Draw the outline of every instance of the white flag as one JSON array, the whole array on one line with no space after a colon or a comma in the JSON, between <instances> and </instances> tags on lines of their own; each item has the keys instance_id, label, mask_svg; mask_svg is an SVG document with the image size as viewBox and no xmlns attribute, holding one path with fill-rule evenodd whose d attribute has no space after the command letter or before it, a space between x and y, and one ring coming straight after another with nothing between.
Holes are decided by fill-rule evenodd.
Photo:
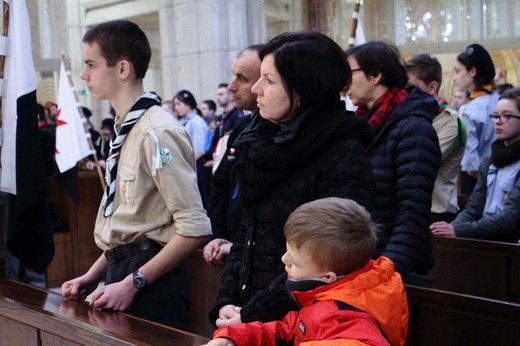
<instances>
[{"instance_id":1,"label":"white flag","mask_svg":"<svg viewBox=\"0 0 520 346\"><path fill-rule=\"evenodd\" d=\"M67 73L62 60L60 71L58 97L58 110L56 124L56 162L61 173L65 172L75 166L77 162L91 154L88 141L78 108L78 105L72 88L69 82Z\"/></svg>"},{"instance_id":2,"label":"white flag","mask_svg":"<svg viewBox=\"0 0 520 346\"><path fill-rule=\"evenodd\" d=\"M355 44L357 46L365 43L366 41L365 37L364 32L359 14L360 13L357 13L357 17L358 21L356 29L356 33Z\"/></svg>"},{"instance_id":3,"label":"white flag","mask_svg":"<svg viewBox=\"0 0 520 346\"><path fill-rule=\"evenodd\" d=\"M2 41L0 54L4 55L8 52L5 63L4 77L5 83L5 94L3 98L2 117L2 131L3 135L1 161L1 190L13 194L17 194L16 165L17 150L16 145L18 115L37 117L36 114L26 114L20 113L19 106L25 106L17 104L22 97L36 91L36 75L32 55L29 18L25 1L20 1L11 1L9 10L10 16L8 31L8 39ZM0 87L4 87L3 83Z\"/></svg>"}]
</instances>

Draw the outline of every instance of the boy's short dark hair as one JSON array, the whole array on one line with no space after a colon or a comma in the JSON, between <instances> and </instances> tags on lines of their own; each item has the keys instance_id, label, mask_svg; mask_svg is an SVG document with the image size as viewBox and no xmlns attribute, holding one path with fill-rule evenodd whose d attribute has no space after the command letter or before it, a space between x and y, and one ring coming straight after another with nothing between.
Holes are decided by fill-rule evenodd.
<instances>
[{"instance_id":1,"label":"boy's short dark hair","mask_svg":"<svg viewBox=\"0 0 520 346\"><path fill-rule=\"evenodd\" d=\"M410 59L404 64L406 71L427 84L429 84L432 82L438 82L439 89L442 82L442 67L437 58L433 57L428 54L421 53L414 56Z\"/></svg>"},{"instance_id":2,"label":"boy's short dark hair","mask_svg":"<svg viewBox=\"0 0 520 346\"><path fill-rule=\"evenodd\" d=\"M284 228L287 243L296 248L304 248L318 265L339 275L347 274L364 266L373 254L377 241L378 226L372 220L366 209L354 201L349 199L331 197L313 201L302 205L290 214Z\"/></svg>"},{"instance_id":3,"label":"boy's short dark hair","mask_svg":"<svg viewBox=\"0 0 520 346\"><path fill-rule=\"evenodd\" d=\"M126 20L115 20L96 25L87 31L83 38L83 42L88 44L97 43L100 48L101 55L107 60L107 66L112 67L119 61L123 59L130 61L134 67L137 79L144 79L151 57L151 48L148 40L144 32L133 22Z\"/></svg>"},{"instance_id":4,"label":"boy's short dark hair","mask_svg":"<svg viewBox=\"0 0 520 346\"><path fill-rule=\"evenodd\" d=\"M518 112L519 110L520 112L520 88L509 88L502 93L499 99L501 99L499 100L505 99L513 101Z\"/></svg>"}]
</instances>

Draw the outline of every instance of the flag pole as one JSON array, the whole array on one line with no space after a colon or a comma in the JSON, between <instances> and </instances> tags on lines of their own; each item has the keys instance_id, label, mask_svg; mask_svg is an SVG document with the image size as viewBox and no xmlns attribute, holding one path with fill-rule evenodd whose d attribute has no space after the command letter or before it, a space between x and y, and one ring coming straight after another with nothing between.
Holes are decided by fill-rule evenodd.
<instances>
[{"instance_id":1,"label":"flag pole","mask_svg":"<svg viewBox=\"0 0 520 346\"><path fill-rule=\"evenodd\" d=\"M3 11L2 30L2 34L0 34L4 37L8 37L9 19L9 9L10 9L9 5L6 1L2 1L3 5ZM0 80L3 80L4 78L5 65L6 55L0 55ZM0 116L0 128L2 128L2 124L3 118L4 117ZM0 102L0 109L0 114L3 114L2 106L2 102ZM0 95L0 101L1 101L3 95Z\"/></svg>"},{"instance_id":2,"label":"flag pole","mask_svg":"<svg viewBox=\"0 0 520 346\"><path fill-rule=\"evenodd\" d=\"M79 113L83 126L86 136L88 132L87 120L83 113L82 109L79 105L79 98L75 89L70 72L65 60L64 54L61 54L61 59L67 73L68 82L73 92ZM105 188L105 182L103 173L99 164L99 159L98 161L97 153L93 144L90 134L86 137L88 138L89 147L93 153L94 161L100 180L103 191Z\"/></svg>"},{"instance_id":3,"label":"flag pole","mask_svg":"<svg viewBox=\"0 0 520 346\"><path fill-rule=\"evenodd\" d=\"M348 49L354 47L356 38L356 33L358 22L359 13L360 7L360 1L359 1L355 4L352 19L352 23L351 28L350 35L348 43Z\"/></svg>"}]
</instances>

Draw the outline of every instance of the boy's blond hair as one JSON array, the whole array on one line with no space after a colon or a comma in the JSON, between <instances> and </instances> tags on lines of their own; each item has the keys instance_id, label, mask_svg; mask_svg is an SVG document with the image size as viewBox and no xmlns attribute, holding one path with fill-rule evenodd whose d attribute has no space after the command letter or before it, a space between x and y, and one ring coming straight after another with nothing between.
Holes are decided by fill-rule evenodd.
<instances>
[{"instance_id":1,"label":"boy's blond hair","mask_svg":"<svg viewBox=\"0 0 520 346\"><path fill-rule=\"evenodd\" d=\"M378 227L371 219L370 214L360 205L353 200L331 197L313 201L302 205L290 214L284 228L287 243L298 249L302 248L310 254L317 266L325 270L330 270L339 275L347 274L364 266L371 257L376 247Z\"/></svg>"}]
</instances>

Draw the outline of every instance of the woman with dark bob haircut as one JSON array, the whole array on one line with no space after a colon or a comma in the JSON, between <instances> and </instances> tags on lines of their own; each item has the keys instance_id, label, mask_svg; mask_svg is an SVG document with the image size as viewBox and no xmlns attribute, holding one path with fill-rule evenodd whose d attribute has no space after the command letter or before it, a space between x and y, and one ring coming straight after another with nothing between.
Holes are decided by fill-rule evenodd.
<instances>
[{"instance_id":1,"label":"woman with dark bob haircut","mask_svg":"<svg viewBox=\"0 0 520 346\"><path fill-rule=\"evenodd\" d=\"M427 285L429 281L426 276L432 264L431 259L432 243L429 229L433 187L441 157L438 139L432 124L433 117L438 114L438 105L436 100L418 88L405 89L408 78L398 50L392 43L384 41L372 41L352 48L347 51L347 59L353 74L351 86L347 93L354 104L358 106L356 115L369 121L375 135L374 141L369 145L367 153L373 169L373 177L376 185L372 216L381 225L382 233L379 238L375 256L383 255L391 259L404 281Z\"/></svg>"},{"instance_id":2,"label":"woman with dark bob haircut","mask_svg":"<svg viewBox=\"0 0 520 346\"><path fill-rule=\"evenodd\" d=\"M352 112L347 112L339 94L352 80L343 50L332 39L318 32L290 32L274 37L259 53L261 60L261 77L251 89L257 95L258 113L253 116L249 124L231 145L232 156L228 156L228 160L236 160L234 167L238 180L238 195L241 211L241 225L226 262L225 271L215 305L210 314L210 321L220 327L242 322L269 321L282 318L291 309L295 308L288 295L285 286L286 276L281 258L285 251L284 225L290 213L302 204L325 197L351 198L368 208L373 198L373 184L370 165L364 151L374 137L366 120L357 119Z\"/></svg>"}]
</instances>

